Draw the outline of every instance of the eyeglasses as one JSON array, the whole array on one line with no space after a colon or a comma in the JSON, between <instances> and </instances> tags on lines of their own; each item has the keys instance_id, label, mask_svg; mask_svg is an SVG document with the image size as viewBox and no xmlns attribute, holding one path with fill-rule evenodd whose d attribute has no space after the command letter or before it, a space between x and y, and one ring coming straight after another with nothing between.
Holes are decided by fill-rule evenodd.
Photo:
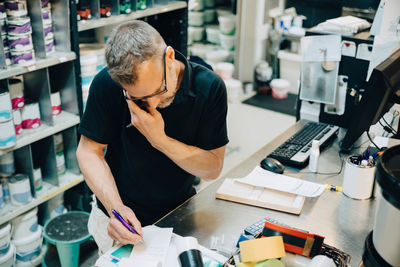
<instances>
[{"instance_id":1,"label":"eyeglasses","mask_svg":"<svg viewBox=\"0 0 400 267\"><path fill-rule=\"evenodd\" d=\"M142 97L133 97L129 96L126 90L127 89L123 89L124 97L127 101L128 100L136 102L140 102L149 98L165 93L169 90L167 90L166 79L166 60L165 62L166 51L168 47L168 45L164 50L163 55L164 73L164 78L163 85L164 83L163 89L152 94Z\"/></svg>"}]
</instances>

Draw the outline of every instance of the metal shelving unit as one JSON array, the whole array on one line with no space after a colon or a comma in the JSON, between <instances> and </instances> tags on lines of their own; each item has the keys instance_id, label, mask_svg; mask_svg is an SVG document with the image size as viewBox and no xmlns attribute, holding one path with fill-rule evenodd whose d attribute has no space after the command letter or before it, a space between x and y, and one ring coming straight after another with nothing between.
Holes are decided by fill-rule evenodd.
<instances>
[{"instance_id":1,"label":"metal shelving unit","mask_svg":"<svg viewBox=\"0 0 400 267\"><path fill-rule=\"evenodd\" d=\"M45 202L68 189L82 182L83 178L80 172L75 153L77 146L77 126L80 122L75 73L75 64L76 54L71 50L70 27L70 5L69 0L51 0L51 17L56 51L46 56L42 11L42 0L27 0L28 13L31 21L33 46L35 51L35 64L27 67L16 65L6 66L3 43L0 44L0 92L10 91L10 80L16 76L22 80L24 89L24 97L39 103L41 125L38 129L30 130L24 130L17 138L17 142L14 147L6 149L0 149L0 156L12 151L14 157L16 173L26 174L29 178L33 200L24 206L16 206L9 202L0 209L0 225ZM66 174L60 176L57 170L55 140L55 134L62 134L63 140ZM55 90L60 93L62 112L57 116L53 117L50 96ZM43 187L40 191L36 191L34 185L33 168L40 167L42 172Z\"/></svg>"},{"instance_id":2,"label":"metal shelving unit","mask_svg":"<svg viewBox=\"0 0 400 267\"><path fill-rule=\"evenodd\" d=\"M17 137L17 142L16 146L8 149L0 150L0 157L8 152L13 151L30 144L42 139L53 135L64 130L77 125L80 121L79 116L65 111L63 111L58 117L54 118L54 125L50 125L44 124L38 128L33 130L27 130L23 131L21 135Z\"/></svg>"},{"instance_id":3,"label":"metal shelving unit","mask_svg":"<svg viewBox=\"0 0 400 267\"><path fill-rule=\"evenodd\" d=\"M31 202L25 205L21 206L16 206L11 203L7 203L0 211L0 225L32 209L50 199L82 182L83 180L83 176L74 174L70 172L68 172L60 177L60 185L56 186L46 182L43 183L43 188L37 194L35 198L33 198Z\"/></svg>"},{"instance_id":4,"label":"metal shelving unit","mask_svg":"<svg viewBox=\"0 0 400 267\"><path fill-rule=\"evenodd\" d=\"M147 9L143 10L138 10L133 12L129 14L125 14L115 15L108 18L100 18L96 19L79 21L78 24L78 32L116 24L122 23L131 20L138 19L161 14L177 10L182 9L187 7L187 3L183 1L172 1L165 5L156 5Z\"/></svg>"},{"instance_id":5,"label":"metal shelving unit","mask_svg":"<svg viewBox=\"0 0 400 267\"><path fill-rule=\"evenodd\" d=\"M76 54L73 52L65 52L57 51L51 54L46 58L40 58L36 59L36 63L34 65L26 67L16 65L12 65L5 69L0 70L0 80L9 78L9 77L21 75L37 70L46 68L57 65L61 63L72 61L76 59Z\"/></svg>"}]
</instances>

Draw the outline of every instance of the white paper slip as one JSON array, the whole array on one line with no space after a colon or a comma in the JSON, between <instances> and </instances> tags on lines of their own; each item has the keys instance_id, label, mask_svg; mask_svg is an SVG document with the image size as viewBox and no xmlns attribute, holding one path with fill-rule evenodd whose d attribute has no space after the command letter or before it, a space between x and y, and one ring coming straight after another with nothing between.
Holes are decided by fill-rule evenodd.
<instances>
[{"instance_id":1,"label":"white paper slip","mask_svg":"<svg viewBox=\"0 0 400 267\"><path fill-rule=\"evenodd\" d=\"M316 197L321 195L324 190L325 186L321 184L311 182L300 179L294 178L284 175L278 174L265 170L258 166L250 173L250 174L243 178L235 179L235 181L246 184L254 186L267 188L276 190L295 194L307 197Z\"/></svg>"},{"instance_id":2,"label":"white paper slip","mask_svg":"<svg viewBox=\"0 0 400 267\"><path fill-rule=\"evenodd\" d=\"M148 226L143 228L143 242L135 245L130 255L130 259L135 259L135 261L148 261L153 264L157 264L154 262L160 262L163 266L166 260L170 244L172 233L173 228L162 228L154 226Z\"/></svg>"},{"instance_id":3,"label":"white paper slip","mask_svg":"<svg viewBox=\"0 0 400 267\"><path fill-rule=\"evenodd\" d=\"M302 62L311 62L334 61L341 61L341 35L322 35L320 36L311 36L303 37L301 40Z\"/></svg>"}]
</instances>

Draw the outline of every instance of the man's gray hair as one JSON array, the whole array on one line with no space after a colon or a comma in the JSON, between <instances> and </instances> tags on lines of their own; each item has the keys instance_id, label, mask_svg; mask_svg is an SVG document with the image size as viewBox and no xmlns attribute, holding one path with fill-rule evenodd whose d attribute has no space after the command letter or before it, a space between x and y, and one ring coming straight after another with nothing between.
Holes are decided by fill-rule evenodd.
<instances>
[{"instance_id":1,"label":"man's gray hair","mask_svg":"<svg viewBox=\"0 0 400 267\"><path fill-rule=\"evenodd\" d=\"M106 45L105 53L107 65L111 78L119 83L130 84L134 84L137 79L137 67L139 63L150 59L154 56L162 57L162 49L166 44L161 36L154 28L144 21L135 20L125 23L124 23L113 29L110 35Z\"/></svg>"}]
</instances>

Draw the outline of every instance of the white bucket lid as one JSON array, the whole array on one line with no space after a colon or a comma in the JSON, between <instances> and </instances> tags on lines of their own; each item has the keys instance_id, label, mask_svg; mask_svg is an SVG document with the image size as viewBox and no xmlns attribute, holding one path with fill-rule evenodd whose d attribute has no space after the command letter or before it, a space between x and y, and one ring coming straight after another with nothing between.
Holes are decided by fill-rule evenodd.
<instances>
[{"instance_id":1,"label":"white bucket lid","mask_svg":"<svg viewBox=\"0 0 400 267\"><path fill-rule=\"evenodd\" d=\"M5 236L10 235L11 231L11 226L8 222L5 226L3 225L4 226L0 226L1 227L0 230L0 238L4 237Z\"/></svg>"},{"instance_id":2,"label":"white bucket lid","mask_svg":"<svg viewBox=\"0 0 400 267\"><path fill-rule=\"evenodd\" d=\"M35 208L27 212L26 213L19 216L14 219L13 222L16 221L26 221L30 219L35 216L37 216L38 209L36 206Z\"/></svg>"},{"instance_id":3,"label":"white bucket lid","mask_svg":"<svg viewBox=\"0 0 400 267\"><path fill-rule=\"evenodd\" d=\"M290 86L290 82L284 79L273 79L271 82L271 87L274 87L286 89Z\"/></svg>"},{"instance_id":4,"label":"white bucket lid","mask_svg":"<svg viewBox=\"0 0 400 267\"><path fill-rule=\"evenodd\" d=\"M25 237L17 239L13 239L12 241L16 247L21 246L31 243L40 239L42 232L42 228L39 224L37 231Z\"/></svg>"},{"instance_id":5,"label":"white bucket lid","mask_svg":"<svg viewBox=\"0 0 400 267\"><path fill-rule=\"evenodd\" d=\"M12 258L14 257L15 253L15 246L12 244L11 243L8 251L5 255L1 256L0 257L0 265L2 265L2 264L7 262L8 261Z\"/></svg>"}]
</instances>

